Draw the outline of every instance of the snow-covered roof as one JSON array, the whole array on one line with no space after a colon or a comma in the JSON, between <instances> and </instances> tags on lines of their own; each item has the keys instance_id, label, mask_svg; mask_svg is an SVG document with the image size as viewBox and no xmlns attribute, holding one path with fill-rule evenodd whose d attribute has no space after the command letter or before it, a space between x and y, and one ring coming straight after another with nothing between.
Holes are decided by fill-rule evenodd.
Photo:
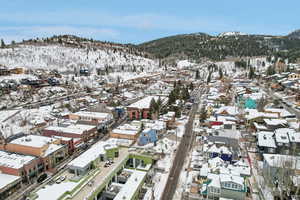
<instances>
[{"instance_id":1,"label":"snow-covered roof","mask_svg":"<svg viewBox=\"0 0 300 200\"><path fill-rule=\"evenodd\" d=\"M232 172L234 172L239 175L251 176L251 168L248 166L243 166L229 165L228 168L231 169Z\"/></svg>"},{"instance_id":2,"label":"snow-covered roof","mask_svg":"<svg viewBox=\"0 0 300 200\"><path fill-rule=\"evenodd\" d=\"M299 130L300 128L300 123L298 122L289 122L288 125L289 123L289 127L295 129L295 130Z\"/></svg>"},{"instance_id":3,"label":"snow-covered roof","mask_svg":"<svg viewBox=\"0 0 300 200\"><path fill-rule=\"evenodd\" d=\"M95 144L89 149L73 160L68 164L68 167L77 168L84 168L93 161L97 159L100 155L102 155L106 153L105 149L117 148L117 145L110 143L102 141L99 142Z\"/></svg>"},{"instance_id":4,"label":"snow-covered roof","mask_svg":"<svg viewBox=\"0 0 300 200\"><path fill-rule=\"evenodd\" d=\"M258 100L263 98L264 94L265 93L259 92L256 93L246 94L243 95L243 97L248 98L250 98L254 100Z\"/></svg>"},{"instance_id":5,"label":"snow-covered roof","mask_svg":"<svg viewBox=\"0 0 300 200\"><path fill-rule=\"evenodd\" d=\"M300 132L291 131L289 132L288 133L288 134L290 142L299 143L300 143Z\"/></svg>"},{"instance_id":6,"label":"snow-covered roof","mask_svg":"<svg viewBox=\"0 0 300 200\"><path fill-rule=\"evenodd\" d=\"M295 133L295 130L294 129L286 128L278 128L280 129L276 129L275 132L276 141L282 143L289 143L289 134L291 133ZM295 137L294 139L296 139Z\"/></svg>"},{"instance_id":7,"label":"snow-covered roof","mask_svg":"<svg viewBox=\"0 0 300 200\"><path fill-rule=\"evenodd\" d=\"M294 116L294 114L292 114L285 109L271 108L266 108L265 111L270 112L276 113L280 113L280 116L283 117Z\"/></svg>"},{"instance_id":8,"label":"snow-covered roof","mask_svg":"<svg viewBox=\"0 0 300 200\"><path fill-rule=\"evenodd\" d=\"M209 187L221 188L220 180L220 176L217 174L212 173L208 173L207 178L208 179L212 181L208 184L208 188Z\"/></svg>"},{"instance_id":9,"label":"snow-covered roof","mask_svg":"<svg viewBox=\"0 0 300 200\"><path fill-rule=\"evenodd\" d=\"M277 132L275 130L275 136L276 142L280 143L284 143L289 144L289 140L288 135L286 132L279 132L281 131Z\"/></svg>"},{"instance_id":10,"label":"snow-covered roof","mask_svg":"<svg viewBox=\"0 0 300 200\"><path fill-rule=\"evenodd\" d=\"M95 118L100 119L111 119L113 117L112 114L108 113L98 112L90 112L84 111L80 111L72 114L77 115L83 117Z\"/></svg>"},{"instance_id":11,"label":"snow-covered roof","mask_svg":"<svg viewBox=\"0 0 300 200\"><path fill-rule=\"evenodd\" d=\"M128 107L133 108L144 109L148 109L150 106L151 101L153 98L156 102L159 98L159 96L148 96L144 98L128 106ZM162 102L164 102L168 99L165 97L160 97Z\"/></svg>"},{"instance_id":12,"label":"snow-covered roof","mask_svg":"<svg viewBox=\"0 0 300 200\"><path fill-rule=\"evenodd\" d=\"M200 176L205 177L207 177L209 172L211 171L209 167L208 168L208 163L204 163L206 164L203 164L200 170Z\"/></svg>"},{"instance_id":13,"label":"snow-covered roof","mask_svg":"<svg viewBox=\"0 0 300 200\"><path fill-rule=\"evenodd\" d=\"M225 163L224 160L223 161L220 157L216 157L208 160L209 165L211 168L215 168L215 167L223 165Z\"/></svg>"},{"instance_id":14,"label":"snow-covered roof","mask_svg":"<svg viewBox=\"0 0 300 200\"><path fill-rule=\"evenodd\" d=\"M226 112L230 115L237 115L238 113L238 108L234 106L222 106L224 107L220 107L216 112L217 114L221 114L222 112Z\"/></svg>"},{"instance_id":15,"label":"snow-covered roof","mask_svg":"<svg viewBox=\"0 0 300 200\"><path fill-rule=\"evenodd\" d=\"M21 180L21 177L19 176L17 176L5 174L0 173L0 190L8 185L9 185L19 180Z\"/></svg>"},{"instance_id":16,"label":"snow-covered roof","mask_svg":"<svg viewBox=\"0 0 300 200\"><path fill-rule=\"evenodd\" d=\"M113 128L112 133L116 134L131 135L137 135L138 133L138 131L136 130L129 130L117 128L118 129L114 129Z\"/></svg>"},{"instance_id":17,"label":"snow-covered roof","mask_svg":"<svg viewBox=\"0 0 300 200\"><path fill-rule=\"evenodd\" d=\"M225 146L217 147L215 144L213 145L212 146L208 148L207 152L212 153L216 153L229 154L231 155L232 154L230 150L229 151L228 147Z\"/></svg>"},{"instance_id":18,"label":"snow-covered roof","mask_svg":"<svg viewBox=\"0 0 300 200\"><path fill-rule=\"evenodd\" d=\"M30 163L37 158L32 156L26 155L17 154L3 151L0 151L0 166L4 166L5 167L17 169L21 168L25 165Z\"/></svg>"},{"instance_id":19,"label":"snow-covered roof","mask_svg":"<svg viewBox=\"0 0 300 200\"><path fill-rule=\"evenodd\" d=\"M255 122L253 123L256 129L262 131L268 130L268 128L266 126L259 124Z\"/></svg>"},{"instance_id":20,"label":"snow-covered roof","mask_svg":"<svg viewBox=\"0 0 300 200\"><path fill-rule=\"evenodd\" d=\"M147 173L146 172L134 170L125 184L121 189L117 195L115 196L114 200L131 200L134 196L137 190L143 181Z\"/></svg>"},{"instance_id":21,"label":"snow-covered roof","mask_svg":"<svg viewBox=\"0 0 300 200\"><path fill-rule=\"evenodd\" d=\"M233 182L242 186L244 186L244 178L239 176L230 175L226 174L220 174L220 182Z\"/></svg>"},{"instance_id":22,"label":"snow-covered roof","mask_svg":"<svg viewBox=\"0 0 300 200\"><path fill-rule=\"evenodd\" d=\"M275 139L273 137L274 133L272 132L262 131L257 133L258 142L258 146L262 147L266 147L275 148L277 147L275 141Z\"/></svg>"},{"instance_id":23,"label":"snow-covered roof","mask_svg":"<svg viewBox=\"0 0 300 200\"><path fill-rule=\"evenodd\" d=\"M249 113L244 117L248 120L249 120L261 117L266 118L278 118L278 114L274 113L259 112L257 109L245 109L246 113L247 112Z\"/></svg>"},{"instance_id":24,"label":"snow-covered roof","mask_svg":"<svg viewBox=\"0 0 300 200\"><path fill-rule=\"evenodd\" d=\"M73 124L75 125L71 125L67 127L50 126L44 129L46 130L60 132L66 133L79 134L79 135L85 133L83 132L88 131L94 128L95 128L95 126L79 124Z\"/></svg>"},{"instance_id":25,"label":"snow-covered roof","mask_svg":"<svg viewBox=\"0 0 300 200\"><path fill-rule=\"evenodd\" d=\"M54 144L50 144L42 156L45 157L57 151L62 148L64 147L61 145Z\"/></svg>"},{"instance_id":26,"label":"snow-covered roof","mask_svg":"<svg viewBox=\"0 0 300 200\"><path fill-rule=\"evenodd\" d=\"M268 125L274 126L281 125L286 125L287 123L287 121L283 119L264 119L264 122Z\"/></svg>"},{"instance_id":27,"label":"snow-covered roof","mask_svg":"<svg viewBox=\"0 0 300 200\"><path fill-rule=\"evenodd\" d=\"M132 145L134 141L132 140L127 139L115 138L110 138L107 140L105 141L111 144L114 144L118 146L124 146L128 147Z\"/></svg>"},{"instance_id":28,"label":"snow-covered roof","mask_svg":"<svg viewBox=\"0 0 300 200\"><path fill-rule=\"evenodd\" d=\"M15 144L26 146L34 147L36 148L40 148L47 144L53 143L55 140L55 139L48 137L36 135L26 135L26 136L19 138L16 139L11 141L10 143Z\"/></svg>"}]
</instances>

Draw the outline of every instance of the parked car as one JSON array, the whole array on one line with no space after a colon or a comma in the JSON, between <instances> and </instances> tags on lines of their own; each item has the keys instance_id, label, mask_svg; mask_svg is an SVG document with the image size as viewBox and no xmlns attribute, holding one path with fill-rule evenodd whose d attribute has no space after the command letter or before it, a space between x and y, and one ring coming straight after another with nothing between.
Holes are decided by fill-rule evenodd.
<instances>
[{"instance_id":1,"label":"parked car","mask_svg":"<svg viewBox=\"0 0 300 200\"><path fill-rule=\"evenodd\" d=\"M66 180L66 176L60 176L60 180L62 181Z\"/></svg>"},{"instance_id":2,"label":"parked car","mask_svg":"<svg viewBox=\"0 0 300 200\"><path fill-rule=\"evenodd\" d=\"M48 176L45 172L44 174L40 175L37 180L38 183L40 183L44 181Z\"/></svg>"}]
</instances>

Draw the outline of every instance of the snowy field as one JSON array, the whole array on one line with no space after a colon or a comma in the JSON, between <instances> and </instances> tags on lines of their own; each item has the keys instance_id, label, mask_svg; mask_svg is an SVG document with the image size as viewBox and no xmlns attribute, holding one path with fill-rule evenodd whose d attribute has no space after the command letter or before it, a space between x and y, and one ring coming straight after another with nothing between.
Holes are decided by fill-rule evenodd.
<instances>
[{"instance_id":1,"label":"snowy field","mask_svg":"<svg viewBox=\"0 0 300 200\"><path fill-rule=\"evenodd\" d=\"M0 63L10 68L17 67L22 67L35 69L39 68L50 69L55 69L59 71L65 71L69 70L72 71L78 67L87 67L92 71L98 68L103 68L106 66L118 66L122 65L129 66L142 66L146 70L158 66L158 63L152 60L143 57L107 49L103 50L98 49L96 50L89 50L82 48L76 48L64 47L56 45L40 46L22 45L13 49L10 48L6 49L0 49Z\"/></svg>"}]
</instances>

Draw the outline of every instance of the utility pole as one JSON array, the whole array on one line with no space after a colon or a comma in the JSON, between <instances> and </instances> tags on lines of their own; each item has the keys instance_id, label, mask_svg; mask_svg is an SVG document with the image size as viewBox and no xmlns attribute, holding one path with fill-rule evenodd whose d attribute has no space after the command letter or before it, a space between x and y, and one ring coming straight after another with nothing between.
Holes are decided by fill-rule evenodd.
<instances>
[{"instance_id":1,"label":"utility pole","mask_svg":"<svg viewBox=\"0 0 300 200\"><path fill-rule=\"evenodd\" d=\"M177 141L178 140L177 136L178 138L177 133L178 128L177 127L175 132L176 134L176 144L177 146Z\"/></svg>"}]
</instances>

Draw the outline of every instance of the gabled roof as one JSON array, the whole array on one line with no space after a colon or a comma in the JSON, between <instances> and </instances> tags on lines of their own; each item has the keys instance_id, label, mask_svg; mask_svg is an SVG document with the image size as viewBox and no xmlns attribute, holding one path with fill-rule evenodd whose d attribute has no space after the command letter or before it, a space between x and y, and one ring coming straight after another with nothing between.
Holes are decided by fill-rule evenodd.
<instances>
[{"instance_id":1,"label":"gabled roof","mask_svg":"<svg viewBox=\"0 0 300 200\"><path fill-rule=\"evenodd\" d=\"M258 146L262 147L266 147L275 148L277 147L275 141L274 137L273 139L274 134L273 132L261 131L262 132L257 132L258 144Z\"/></svg>"},{"instance_id":2,"label":"gabled roof","mask_svg":"<svg viewBox=\"0 0 300 200\"><path fill-rule=\"evenodd\" d=\"M283 119L264 119L264 122L268 125L272 126L285 125L287 124L287 121Z\"/></svg>"},{"instance_id":3,"label":"gabled roof","mask_svg":"<svg viewBox=\"0 0 300 200\"><path fill-rule=\"evenodd\" d=\"M220 174L220 182L232 182L238 184L242 186L244 186L244 178L239 176L230 175L226 174Z\"/></svg>"},{"instance_id":4,"label":"gabled roof","mask_svg":"<svg viewBox=\"0 0 300 200\"><path fill-rule=\"evenodd\" d=\"M217 114L221 114L225 112L229 114L227 115L236 115L238 114L237 107L233 106L222 106L224 107L220 107L216 112Z\"/></svg>"}]
</instances>

